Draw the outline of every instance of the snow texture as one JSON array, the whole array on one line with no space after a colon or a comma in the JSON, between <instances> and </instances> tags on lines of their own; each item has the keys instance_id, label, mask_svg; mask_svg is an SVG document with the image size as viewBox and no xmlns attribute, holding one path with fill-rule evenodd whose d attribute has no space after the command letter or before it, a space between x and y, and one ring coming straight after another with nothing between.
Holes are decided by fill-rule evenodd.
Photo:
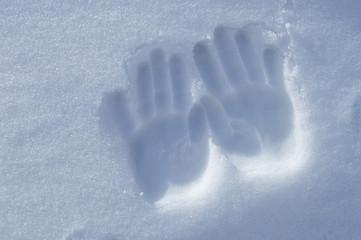
<instances>
[{"instance_id":1,"label":"snow texture","mask_svg":"<svg viewBox=\"0 0 361 240\"><path fill-rule=\"evenodd\" d=\"M355 0L337 1L258 0L250 1L225 0L89 1L2 0L0 4L0 213L0 239L118 240L123 239L260 239L300 239L361 239L361 62L360 2Z\"/></svg>"}]
</instances>

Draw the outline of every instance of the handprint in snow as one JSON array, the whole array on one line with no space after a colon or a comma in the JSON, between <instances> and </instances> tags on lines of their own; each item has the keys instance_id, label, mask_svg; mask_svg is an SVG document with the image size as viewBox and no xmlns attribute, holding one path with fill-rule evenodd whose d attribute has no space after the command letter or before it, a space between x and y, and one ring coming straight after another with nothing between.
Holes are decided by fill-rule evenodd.
<instances>
[{"instance_id":1,"label":"handprint in snow","mask_svg":"<svg viewBox=\"0 0 361 240\"><path fill-rule=\"evenodd\" d=\"M289 135L293 128L293 105L285 88L283 72L283 57L279 49L272 45L264 46L262 39L257 33L259 27L251 24L243 28L236 30L220 26L215 29L213 44L207 40L198 42L193 50L195 63L208 92L200 101L204 107L213 136L214 142L228 152L241 154L250 156L259 153L263 145L272 146L282 143Z\"/></svg>"},{"instance_id":2,"label":"handprint in snow","mask_svg":"<svg viewBox=\"0 0 361 240\"><path fill-rule=\"evenodd\" d=\"M198 102L192 105L191 82L187 75L185 62L180 54L173 54L167 63L166 54L161 48L151 50L146 60L137 63L135 76L131 83L134 87L134 98L128 98L123 90L108 96L108 100L104 100L108 108L108 114L117 127L123 139L127 146L129 159L134 171L138 185L145 199L152 202L162 199L167 190L169 181L175 184L187 184L201 176L207 166L208 158L208 146L209 136L206 118L203 108Z\"/></svg>"}]
</instances>

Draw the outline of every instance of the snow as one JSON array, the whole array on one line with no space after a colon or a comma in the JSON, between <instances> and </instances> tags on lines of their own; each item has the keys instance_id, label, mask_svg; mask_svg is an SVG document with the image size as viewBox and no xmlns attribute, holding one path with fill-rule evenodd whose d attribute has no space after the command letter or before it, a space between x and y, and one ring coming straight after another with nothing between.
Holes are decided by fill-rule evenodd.
<instances>
[{"instance_id":1,"label":"snow","mask_svg":"<svg viewBox=\"0 0 361 240\"><path fill-rule=\"evenodd\" d=\"M221 239L358 239L361 235L361 177L360 55L361 24L359 15L361 4L357 1L264 1L203 0L197 1L84 1L5 1L0 1L0 134L0 239ZM212 40L214 29L221 24L238 29L251 22L261 25L267 33L263 36L269 43L276 44L285 54L285 84L294 108L295 127L290 138L286 140L275 153L273 148L254 156L243 157L222 153L222 148L211 141L207 169L195 180L184 186L170 184L169 191L160 200L153 203L140 196L138 180L130 164L124 141L113 129L104 127L104 113L100 110L106 94L132 88L133 70L145 50L160 45L168 56L176 52L184 54L193 82L193 94L197 101L205 88L193 59L193 49L196 43L205 39Z\"/></svg>"}]
</instances>

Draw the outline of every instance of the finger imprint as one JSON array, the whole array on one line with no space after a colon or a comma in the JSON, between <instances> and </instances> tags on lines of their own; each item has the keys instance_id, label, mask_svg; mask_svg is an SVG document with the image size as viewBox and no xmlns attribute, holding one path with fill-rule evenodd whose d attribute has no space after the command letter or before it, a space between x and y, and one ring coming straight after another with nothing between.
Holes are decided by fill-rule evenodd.
<instances>
[{"instance_id":1,"label":"finger imprint","mask_svg":"<svg viewBox=\"0 0 361 240\"><path fill-rule=\"evenodd\" d=\"M201 103L205 110L208 122L210 127L216 138L220 139L222 141L230 136L230 123L228 118L224 110L217 100L211 96L207 95L204 95L200 100Z\"/></svg>"},{"instance_id":2,"label":"finger imprint","mask_svg":"<svg viewBox=\"0 0 361 240\"><path fill-rule=\"evenodd\" d=\"M191 91L191 83L189 78L185 67L185 63L180 54L174 54L170 59L169 64L170 74L172 83L173 97L173 106L176 111L185 112L188 110L192 100Z\"/></svg>"},{"instance_id":3,"label":"finger imprint","mask_svg":"<svg viewBox=\"0 0 361 240\"><path fill-rule=\"evenodd\" d=\"M152 71L153 82L154 90L154 100L156 111L161 114L169 112L171 104L171 96L170 91L168 74L166 66L165 58L165 54L163 50L158 48L151 51L150 56Z\"/></svg>"},{"instance_id":4,"label":"finger imprint","mask_svg":"<svg viewBox=\"0 0 361 240\"><path fill-rule=\"evenodd\" d=\"M215 96L219 98L225 94L227 88L227 85L224 79L220 65L217 61L207 45L207 43L203 41L199 41L195 46L193 51L194 55L194 59L198 70L208 90Z\"/></svg>"},{"instance_id":5,"label":"finger imprint","mask_svg":"<svg viewBox=\"0 0 361 240\"><path fill-rule=\"evenodd\" d=\"M284 89L284 82L283 67L284 61L279 49L276 47L272 45L270 45L265 49L264 54L264 63L268 79L268 81L269 85L279 89Z\"/></svg>"},{"instance_id":6,"label":"finger imprint","mask_svg":"<svg viewBox=\"0 0 361 240\"><path fill-rule=\"evenodd\" d=\"M219 57L222 63L223 68L226 74L227 74L228 80L233 87L237 87L241 84L247 82L247 76L246 71L244 65L240 56L234 39L231 31L225 27L220 26L215 29L214 34L214 39L215 45L217 49Z\"/></svg>"},{"instance_id":7,"label":"finger imprint","mask_svg":"<svg viewBox=\"0 0 361 240\"><path fill-rule=\"evenodd\" d=\"M153 114L154 108L152 83L151 72L149 64L146 62L144 62L139 64L137 69L136 84L136 92L137 100L138 114L140 118L142 121L146 121L150 119L150 118Z\"/></svg>"},{"instance_id":8,"label":"finger imprint","mask_svg":"<svg viewBox=\"0 0 361 240\"><path fill-rule=\"evenodd\" d=\"M198 103L195 103L189 113L188 120L188 131L189 137L192 142L197 142L195 143L203 142L208 139L208 128L206 122L205 113L202 106Z\"/></svg>"},{"instance_id":9,"label":"finger imprint","mask_svg":"<svg viewBox=\"0 0 361 240\"><path fill-rule=\"evenodd\" d=\"M247 70L249 79L252 81L257 82L264 82L263 66L263 62L261 60L261 55L257 50L256 46L253 43L251 39L250 33L245 30L246 29L241 29L236 33L235 37L236 43L238 47L239 53Z\"/></svg>"}]
</instances>

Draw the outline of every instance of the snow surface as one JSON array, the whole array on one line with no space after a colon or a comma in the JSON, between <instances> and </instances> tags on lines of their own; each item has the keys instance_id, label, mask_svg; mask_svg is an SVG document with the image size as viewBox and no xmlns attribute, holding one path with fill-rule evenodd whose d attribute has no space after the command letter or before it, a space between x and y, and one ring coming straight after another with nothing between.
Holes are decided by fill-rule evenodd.
<instances>
[{"instance_id":1,"label":"snow surface","mask_svg":"<svg viewBox=\"0 0 361 240\"><path fill-rule=\"evenodd\" d=\"M361 75L361 19L359 15L361 4L357 1L265 1L206 0L194 1L82 1L12 1L2 0L0 4L0 132L0 239L256 239L361 239L361 85L359 79ZM200 40L213 39L213 30L220 24L240 28L251 22L262 25L268 32L263 38L272 43L276 42L285 54L285 72L286 88L294 106L295 126L292 136L277 153L266 151L252 157L226 156L211 142L207 169L197 180L186 186L171 186L165 196L155 203L149 202L140 195L136 178L127 158L121 137L103 126L102 102L109 93L130 88L133 68L145 48L160 46L169 54L180 52L185 55L194 83L194 95L202 90L202 84L192 57L193 48Z\"/></svg>"}]
</instances>

